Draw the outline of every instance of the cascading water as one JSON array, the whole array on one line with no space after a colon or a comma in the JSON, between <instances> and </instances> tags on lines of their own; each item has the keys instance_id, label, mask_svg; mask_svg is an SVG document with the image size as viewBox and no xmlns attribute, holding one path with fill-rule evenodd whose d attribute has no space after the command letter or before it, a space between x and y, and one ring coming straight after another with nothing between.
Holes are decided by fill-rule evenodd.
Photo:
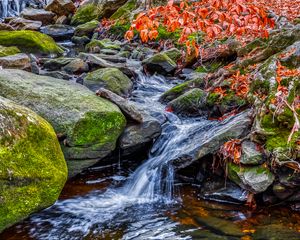
<instances>
[{"instance_id":1,"label":"cascading water","mask_svg":"<svg viewBox=\"0 0 300 240\"><path fill-rule=\"evenodd\" d=\"M177 199L173 198L174 190L174 170L172 162L185 154L190 154L216 132L223 128L218 122L199 118L180 119L175 115L165 111L165 106L158 101L161 94L174 85L161 76L148 77L140 72L136 89L133 93L132 100L142 109L163 123L163 129L162 133L153 146L148 160L132 173L122 187L109 187L105 192L95 191L83 197L77 197L73 199L59 201L52 207L32 216L29 220L33 226L30 232L35 239L64 239L73 240L82 239L89 234L100 234L108 229L117 228L125 224L127 229L122 236L123 239L149 239L145 237L156 239L175 239L189 239L189 238L176 233L175 229L178 223L174 222L162 215L165 204L174 203Z\"/></svg>"},{"instance_id":2,"label":"cascading water","mask_svg":"<svg viewBox=\"0 0 300 240\"><path fill-rule=\"evenodd\" d=\"M21 12L25 7L29 7L42 8L46 5L48 4L49 0L0 0L0 20L6 18L6 17L10 17L19 16Z\"/></svg>"}]
</instances>

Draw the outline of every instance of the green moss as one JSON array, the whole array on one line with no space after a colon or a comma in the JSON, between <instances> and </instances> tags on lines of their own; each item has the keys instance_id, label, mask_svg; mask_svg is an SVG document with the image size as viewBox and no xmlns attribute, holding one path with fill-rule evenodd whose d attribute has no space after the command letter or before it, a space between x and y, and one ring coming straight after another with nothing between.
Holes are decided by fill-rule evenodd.
<instances>
[{"instance_id":1,"label":"green moss","mask_svg":"<svg viewBox=\"0 0 300 240\"><path fill-rule=\"evenodd\" d=\"M131 25L129 22L122 23L122 21L118 21L109 29L109 33L114 34L112 35L117 35L124 36L125 34L129 29Z\"/></svg>"},{"instance_id":2,"label":"green moss","mask_svg":"<svg viewBox=\"0 0 300 240\"><path fill-rule=\"evenodd\" d=\"M11 55L14 55L21 52L20 51L17 47L5 47L0 45L0 57L3 57Z\"/></svg>"},{"instance_id":3,"label":"green moss","mask_svg":"<svg viewBox=\"0 0 300 240\"><path fill-rule=\"evenodd\" d=\"M97 6L93 4L88 4L80 7L73 16L71 22L72 25L79 25L93 20L98 19L98 13Z\"/></svg>"},{"instance_id":4,"label":"green moss","mask_svg":"<svg viewBox=\"0 0 300 240\"><path fill-rule=\"evenodd\" d=\"M85 36L92 35L92 34L94 31L99 25L99 21L95 20L93 20L88 22L87 22L83 24L77 26L74 33L75 36Z\"/></svg>"},{"instance_id":5,"label":"green moss","mask_svg":"<svg viewBox=\"0 0 300 240\"><path fill-rule=\"evenodd\" d=\"M180 37L180 30L175 30L177 31L171 32L167 31L167 29L165 27L161 26L158 27L158 32L159 34L157 39L158 41L163 39L164 40L170 40L174 42L172 43L178 43L178 41Z\"/></svg>"},{"instance_id":6,"label":"green moss","mask_svg":"<svg viewBox=\"0 0 300 240\"><path fill-rule=\"evenodd\" d=\"M299 133L295 133L290 143L288 143L288 138L292 129L285 127L280 124L276 118L275 117L274 119L272 114L267 114L262 117L261 122L261 127L267 132L266 141L266 149L270 151L272 151L278 149L288 149L294 147L296 143L295 142L297 138L298 138L300 134ZM288 117L288 112L287 115Z\"/></svg>"},{"instance_id":7,"label":"green moss","mask_svg":"<svg viewBox=\"0 0 300 240\"><path fill-rule=\"evenodd\" d=\"M217 93L210 93L207 98L207 103L209 106L213 106L214 105L219 101L220 97L221 96Z\"/></svg>"},{"instance_id":8,"label":"green moss","mask_svg":"<svg viewBox=\"0 0 300 240\"><path fill-rule=\"evenodd\" d=\"M5 228L28 216L33 212L49 206L56 201L65 182L67 177L67 169L61 149L53 129L46 121L28 109L9 103L9 108L2 106L0 98L0 116L4 117L4 125L7 128L0 130L0 201L0 216L6 216L0 218L0 232Z\"/></svg>"},{"instance_id":9,"label":"green moss","mask_svg":"<svg viewBox=\"0 0 300 240\"><path fill-rule=\"evenodd\" d=\"M104 87L109 90L119 95L127 95L130 91L132 87L132 83L130 79L118 69L116 68L104 68L88 73L88 74L84 79L84 84L88 87L93 90L96 90L100 88L100 87Z\"/></svg>"},{"instance_id":10,"label":"green moss","mask_svg":"<svg viewBox=\"0 0 300 240\"><path fill-rule=\"evenodd\" d=\"M86 49L88 50L96 47L100 47L102 49L106 49L119 50L121 49L120 45L115 43L108 39L99 40L93 39L91 42L86 45Z\"/></svg>"},{"instance_id":11,"label":"green moss","mask_svg":"<svg viewBox=\"0 0 300 240\"><path fill-rule=\"evenodd\" d=\"M106 145L107 143L111 143L115 144L117 138L118 138L119 134L124 128L126 124L126 120L122 114L117 112L113 112L106 114L86 113L85 118L78 122L74 128L73 137L74 138L72 142L76 145L81 146L86 146L87 143L97 143L99 147ZM87 128L90 131L86 131ZM101 121L98 120L101 119Z\"/></svg>"},{"instance_id":12,"label":"green moss","mask_svg":"<svg viewBox=\"0 0 300 240\"><path fill-rule=\"evenodd\" d=\"M0 31L0 45L7 46L15 46L22 50L22 51L31 53L58 54L62 54L63 50L58 46L52 38L44 34L38 32L26 30L21 30L17 31Z\"/></svg>"},{"instance_id":13,"label":"green moss","mask_svg":"<svg viewBox=\"0 0 300 240\"><path fill-rule=\"evenodd\" d=\"M160 100L164 102L168 102L178 97L186 92L191 89L196 87L199 88L203 88L205 84L204 78L195 78L197 79L190 80L185 82L181 84L179 84L167 91L161 96Z\"/></svg>"},{"instance_id":14,"label":"green moss","mask_svg":"<svg viewBox=\"0 0 300 240\"><path fill-rule=\"evenodd\" d=\"M222 62L217 62L215 61L211 63L206 63L202 66L198 67L196 70L196 72L205 73L210 73L214 72L220 68L220 67L224 65Z\"/></svg>"},{"instance_id":15,"label":"green moss","mask_svg":"<svg viewBox=\"0 0 300 240\"><path fill-rule=\"evenodd\" d=\"M135 10L137 6L136 7L137 0L128 0L125 4L118 9L118 10L109 18L113 20L122 19L129 19L130 16L133 10Z\"/></svg>"}]
</instances>

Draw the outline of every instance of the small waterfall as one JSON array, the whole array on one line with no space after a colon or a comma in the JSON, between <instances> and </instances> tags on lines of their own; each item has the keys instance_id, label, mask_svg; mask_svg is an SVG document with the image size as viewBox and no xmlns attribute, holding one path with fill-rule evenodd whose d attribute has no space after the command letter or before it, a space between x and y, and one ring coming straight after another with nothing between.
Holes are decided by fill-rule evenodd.
<instances>
[{"instance_id":1,"label":"small waterfall","mask_svg":"<svg viewBox=\"0 0 300 240\"><path fill-rule=\"evenodd\" d=\"M0 0L0 20L1 18L3 19L7 17L10 17L19 16L21 12L25 7L42 8L47 5L50 1L51 0Z\"/></svg>"}]
</instances>

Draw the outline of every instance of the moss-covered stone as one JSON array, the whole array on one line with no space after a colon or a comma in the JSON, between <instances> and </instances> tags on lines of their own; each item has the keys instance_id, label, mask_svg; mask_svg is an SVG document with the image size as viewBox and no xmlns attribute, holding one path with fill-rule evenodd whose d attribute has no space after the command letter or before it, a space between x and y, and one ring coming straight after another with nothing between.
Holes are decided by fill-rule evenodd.
<instances>
[{"instance_id":1,"label":"moss-covered stone","mask_svg":"<svg viewBox=\"0 0 300 240\"><path fill-rule=\"evenodd\" d=\"M72 25L78 25L86 23L93 20L98 19L98 15L97 6L94 4L86 4L88 5L84 5L78 8L76 12L73 16L71 22Z\"/></svg>"},{"instance_id":2,"label":"moss-covered stone","mask_svg":"<svg viewBox=\"0 0 300 240\"><path fill-rule=\"evenodd\" d=\"M4 98L0 97L0 187L0 232L5 228L27 217L32 213L52 205L57 199L63 187L67 177L67 168L65 160L55 133L51 125L35 113L27 108L18 105Z\"/></svg>"},{"instance_id":3,"label":"moss-covered stone","mask_svg":"<svg viewBox=\"0 0 300 240\"><path fill-rule=\"evenodd\" d=\"M31 53L54 54L62 54L63 50L58 46L52 38L44 34L38 32L26 30L20 30L18 31L0 31L0 45L7 46L15 46L19 48L21 50L25 52Z\"/></svg>"},{"instance_id":4,"label":"moss-covered stone","mask_svg":"<svg viewBox=\"0 0 300 240\"><path fill-rule=\"evenodd\" d=\"M113 20L124 19L129 20L130 17L132 13L132 11L136 9L137 7L137 0L128 0L124 5L119 8L118 9L118 10L109 18Z\"/></svg>"},{"instance_id":5,"label":"moss-covered stone","mask_svg":"<svg viewBox=\"0 0 300 240\"><path fill-rule=\"evenodd\" d=\"M266 191L268 187L272 184L274 180L274 176L272 172L266 167L264 165L256 166L242 166L229 162L227 166L229 179L236 183L237 184L244 189L245 189L254 193L258 193Z\"/></svg>"},{"instance_id":6,"label":"moss-covered stone","mask_svg":"<svg viewBox=\"0 0 300 240\"><path fill-rule=\"evenodd\" d=\"M96 28L99 26L99 21L95 20L90 21L83 24L77 26L75 29L74 35L77 36L81 37L84 36L91 36Z\"/></svg>"},{"instance_id":7,"label":"moss-covered stone","mask_svg":"<svg viewBox=\"0 0 300 240\"><path fill-rule=\"evenodd\" d=\"M144 66L145 66L147 70L153 73L158 72L156 73L167 74L174 72L177 66L177 65L167 54L163 53L158 53L149 58L146 59L142 62Z\"/></svg>"},{"instance_id":8,"label":"moss-covered stone","mask_svg":"<svg viewBox=\"0 0 300 240\"><path fill-rule=\"evenodd\" d=\"M177 62L182 55L182 53L176 48L173 48L169 49L163 52L164 53L171 59L175 62Z\"/></svg>"},{"instance_id":9,"label":"moss-covered stone","mask_svg":"<svg viewBox=\"0 0 300 240\"><path fill-rule=\"evenodd\" d=\"M205 85L204 74L203 77L199 77L195 79L187 81L183 83L179 84L167 91L160 97L160 101L164 102L168 102L173 100L191 89L196 88L204 88Z\"/></svg>"},{"instance_id":10,"label":"moss-covered stone","mask_svg":"<svg viewBox=\"0 0 300 240\"><path fill-rule=\"evenodd\" d=\"M177 98L168 103L168 107L169 107L176 113L184 115L203 115L205 110L206 110L206 99L207 93L204 91L198 88L193 88L195 89L190 90Z\"/></svg>"},{"instance_id":11,"label":"moss-covered stone","mask_svg":"<svg viewBox=\"0 0 300 240\"><path fill-rule=\"evenodd\" d=\"M84 85L86 86L93 91L95 91L102 87L103 87L119 95L128 95L128 94L132 89L133 85L131 80L123 73L118 69L116 68L103 68L89 73L84 79Z\"/></svg>"},{"instance_id":12,"label":"moss-covered stone","mask_svg":"<svg viewBox=\"0 0 300 240\"><path fill-rule=\"evenodd\" d=\"M97 96L85 87L81 85L50 77L41 76L19 70L2 70L0 73L0 86L1 90L0 95L15 101L32 109L51 123L55 130L64 140L62 146L65 156L68 161L68 168L75 170L72 172L69 171L70 175L74 175L82 170L81 165L84 160L94 160L94 162L89 161L87 165L91 165L108 154L115 148L116 140L122 132L125 126L126 122L125 118L117 106Z\"/></svg>"},{"instance_id":13,"label":"moss-covered stone","mask_svg":"<svg viewBox=\"0 0 300 240\"><path fill-rule=\"evenodd\" d=\"M90 50L96 47L100 47L98 48L103 49L120 50L121 49L120 45L118 41L113 42L109 39L103 39L101 40L93 39L91 42L86 45L86 50Z\"/></svg>"},{"instance_id":14,"label":"moss-covered stone","mask_svg":"<svg viewBox=\"0 0 300 240\"><path fill-rule=\"evenodd\" d=\"M5 47L0 45L0 57L6 57L4 56L14 55L20 53L20 50L16 47Z\"/></svg>"}]
</instances>

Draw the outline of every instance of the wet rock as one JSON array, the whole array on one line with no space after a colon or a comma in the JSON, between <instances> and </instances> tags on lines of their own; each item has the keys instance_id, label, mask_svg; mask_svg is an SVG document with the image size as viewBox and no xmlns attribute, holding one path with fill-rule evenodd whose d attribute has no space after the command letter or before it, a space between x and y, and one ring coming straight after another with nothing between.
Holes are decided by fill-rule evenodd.
<instances>
[{"instance_id":1,"label":"wet rock","mask_svg":"<svg viewBox=\"0 0 300 240\"><path fill-rule=\"evenodd\" d=\"M117 105L126 117L128 119L141 123L143 122L143 115L139 109L135 107L135 105L131 102L129 100L125 99L114 93L104 88L101 88L97 90L96 94L101 97L104 98Z\"/></svg>"},{"instance_id":2,"label":"wet rock","mask_svg":"<svg viewBox=\"0 0 300 240\"><path fill-rule=\"evenodd\" d=\"M21 17L22 17L29 20L38 21L42 22L43 25L53 24L55 15L53 12L47 11L43 9L25 8L21 13Z\"/></svg>"},{"instance_id":3,"label":"wet rock","mask_svg":"<svg viewBox=\"0 0 300 240\"><path fill-rule=\"evenodd\" d=\"M202 115L205 113L206 107L206 101L207 93L200 89L196 88L187 92L175 99L170 102L169 102L167 106L175 113L183 115Z\"/></svg>"},{"instance_id":4,"label":"wet rock","mask_svg":"<svg viewBox=\"0 0 300 240\"><path fill-rule=\"evenodd\" d=\"M84 79L84 85L88 87L91 91L96 91L100 88L105 88L119 95L128 95L131 90L132 90L133 84L131 80L124 74L119 70L116 68L104 68L88 73L88 74Z\"/></svg>"},{"instance_id":5,"label":"wet rock","mask_svg":"<svg viewBox=\"0 0 300 240\"><path fill-rule=\"evenodd\" d=\"M55 24L60 24L65 25L69 22L67 17L65 16L61 16L57 18L55 22Z\"/></svg>"},{"instance_id":6,"label":"wet rock","mask_svg":"<svg viewBox=\"0 0 300 240\"><path fill-rule=\"evenodd\" d=\"M74 59L62 68L62 70L70 74L77 74L90 71L89 70L89 67L87 63L80 59Z\"/></svg>"},{"instance_id":7,"label":"wet rock","mask_svg":"<svg viewBox=\"0 0 300 240\"><path fill-rule=\"evenodd\" d=\"M55 133L51 125L42 118L28 108L18 105L4 98L0 97L0 147L1 151L0 156L0 215L5 217L0 217L0 231L27 217L32 213L36 212L53 204L58 198L67 178L67 168L65 160Z\"/></svg>"},{"instance_id":8,"label":"wet rock","mask_svg":"<svg viewBox=\"0 0 300 240\"><path fill-rule=\"evenodd\" d=\"M224 235L237 237L241 237L245 235L242 231L238 226L234 224L230 221L223 219L211 216L202 217L198 216L195 216L194 218L197 223L201 225L203 225L210 229L213 232Z\"/></svg>"},{"instance_id":9,"label":"wet rock","mask_svg":"<svg viewBox=\"0 0 300 240\"><path fill-rule=\"evenodd\" d=\"M258 166L240 166L233 163L228 163L228 177L234 182L244 189L245 189L254 193L260 193L266 191L269 186L273 183L274 179L275 178L273 174L267 167L262 165Z\"/></svg>"},{"instance_id":10,"label":"wet rock","mask_svg":"<svg viewBox=\"0 0 300 240\"><path fill-rule=\"evenodd\" d=\"M294 190L292 189L290 189L282 184L278 183L273 185L273 192L276 196L277 197L281 200L283 200L291 196L294 192Z\"/></svg>"},{"instance_id":11,"label":"wet rock","mask_svg":"<svg viewBox=\"0 0 300 240\"><path fill-rule=\"evenodd\" d=\"M74 13L76 10L76 8L74 4L71 0L53 0L48 3L48 4L45 8L45 10L50 11L54 13L58 16L62 16L63 15L67 16L70 14Z\"/></svg>"},{"instance_id":12,"label":"wet rock","mask_svg":"<svg viewBox=\"0 0 300 240\"><path fill-rule=\"evenodd\" d=\"M37 75L19 70L2 70L0 73L0 81L1 95L30 108L42 116L51 123L55 130L62 140L61 146L67 160L70 177L83 170L83 166L90 166L109 154L115 149L117 139L122 132L126 124L125 118L117 106L104 99L98 97L84 86L66 81L49 77Z\"/></svg>"},{"instance_id":13,"label":"wet rock","mask_svg":"<svg viewBox=\"0 0 300 240\"><path fill-rule=\"evenodd\" d=\"M60 58L46 59L43 65L44 68L51 71L58 70L59 70L71 62L77 59L75 58L70 58L60 57Z\"/></svg>"},{"instance_id":14,"label":"wet rock","mask_svg":"<svg viewBox=\"0 0 300 240\"><path fill-rule=\"evenodd\" d=\"M16 30L30 30L37 31L41 28L42 24L42 22L40 21L35 21L22 18L18 17L17 18L13 18L9 21L9 25L11 26Z\"/></svg>"},{"instance_id":15,"label":"wet rock","mask_svg":"<svg viewBox=\"0 0 300 240\"><path fill-rule=\"evenodd\" d=\"M175 71L177 64L170 58L169 58L167 54L163 53L158 53L151 57L144 60L142 63L145 68L152 73L169 74Z\"/></svg>"},{"instance_id":16,"label":"wet rock","mask_svg":"<svg viewBox=\"0 0 300 240\"><path fill-rule=\"evenodd\" d=\"M300 237L300 233L295 230L290 229L287 227L280 224L269 224L271 225L257 226L256 229L255 233L252 235L253 239L254 240L277 239L281 239L298 240Z\"/></svg>"},{"instance_id":17,"label":"wet rock","mask_svg":"<svg viewBox=\"0 0 300 240\"><path fill-rule=\"evenodd\" d=\"M192 79L176 86L167 91L160 97L160 101L163 102L169 102L175 99L185 93L194 88L204 88L205 84L205 78L206 74L202 74L197 77L198 78Z\"/></svg>"},{"instance_id":18,"label":"wet rock","mask_svg":"<svg viewBox=\"0 0 300 240\"><path fill-rule=\"evenodd\" d=\"M94 31L98 26L99 25L99 21L96 20L92 20L92 21L79 25L75 28L75 30L74 35L77 36L81 37L83 36L87 36L91 37Z\"/></svg>"},{"instance_id":19,"label":"wet rock","mask_svg":"<svg viewBox=\"0 0 300 240\"><path fill-rule=\"evenodd\" d=\"M262 151L258 145L250 141L243 141L242 146L241 144L242 149L242 153L240 161L242 164L251 165L258 165L263 163L264 161L264 157L261 151Z\"/></svg>"},{"instance_id":20,"label":"wet rock","mask_svg":"<svg viewBox=\"0 0 300 240\"><path fill-rule=\"evenodd\" d=\"M4 68L11 68L22 69L26 69L30 68L30 59L28 56L28 55L21 53L18 54L1 57L0 58L0 66L2 66Z\"/></svg>"},{"instance_id":21,"label":"wet rock","mask_svg":"<svg viewBox=\"0 0 300 240\"><path fill-rule=\"evenodd\" d=\"M4 56L14 55L20 53L20 50L16 47L5 47L0 45L0 57L6 57Z\"/></svg>"},{"instance_id":22,"label":"wet rock","mask_svg":"<svg viewBox=\"0 0 300 240\"><path fill-rule=\"evenodd\" d=\"M0 22L0 31L4 30L9 31L14 31L15 30L11 25L3 23Z\"/></svg>"},{"instance_id":23,"label":"wet rock","mask_svg":"<svg viewBox=\"0 0 300 240\"><path fill-rule=\"evenodd\" d=\"M208 135L204 142L197 142L197 130L190 135L190 139L195 139L195 142L189 153L185 153L188 157L189 155L188 159L177 159L173 162L176 168L184 168L190 165L194 162L204 157L209 154L213 154L217 152L224 143L231 139L238 139L242 138L248 134L251 128L252 121L250 117L250 111L245 111L220 122L218 122L218 126L214 128L213 134L209 129L204 133ZM199 134L203 134L203 129L201 129Z\"/></svg>"},{"instance_id":24,"label":"wet rock","mask_svg":"<svg viewBox=\"0 0 300 240\"><path fill-rule=\"evenodd\" d=\"M98 54L96 54L96 55L97 57L113 63L126 63L127 59L127 58L122 57L117 54L115 55Z\"/></svg>"},{"instance_id":25,"label":"wet rock","mask_svg":"<svg viewBox=\"0 0 300 240\"><path fill-rule=\"evenodd\" d=\"M143 122L139 124L130 124L126 127L119 140L120 144L120 148L122 149L122 154L125 155L130 155L145 149L149 143L152 143L154 139L158 137L161 133L161 126L159 122L153 118L144 115Z\"/></svg>"},{"instance_id":26,"label":"wet rock","mask_svg":"<svg viewBox=\"0 0 300 240\"><path fill-rule=\"evenodd\" d=\"M52 38L44 34L38 32L26 30L20 30L18 31L1 31L0 34L0 45L7 46L15 46L19 48L21 50L25 52L33 53L50 54L62 54L63 52L62 48L58 46Z\"/></svg>"},{"instance_id":27,"label":"wet rock","mask_svg":"<svg viewBox=\"0 0 300 240\"><path fill-rule=\"evenodd\" d=\"M225 182L226 180L222 177L213 176L213 179L206 180L202 185L201 187L200 194L202 198L219 202L237 204L241 204L246 202L247 201L248 191L245 190L241 188L237 185L229 181Z\"/></svg>"},{"instance_id":28,"label":"wet rock","mask_svg":"<svg viewBox=\"0 0 300 240\"><path fill-rule=\"evenodd\" d=\"M78 45L79 45L83 46L89 42L90 42L90 38L86 36L81 37L75 36L73 36L71 40L72 42Z\"/></svg>"},{"instance_id":29,"label":"wet rock","mask_svg":"<svg viewBox=\"0 0 300 240\"><path fill-rule=\"evenodd\" d=\"M58 41L69 39L73 36L74 32L74 28L70 26L66 25L54 24L56 25L49 25L41 28L41 32L50 36L54 39Z\"/></svg>"}]
</instances>

